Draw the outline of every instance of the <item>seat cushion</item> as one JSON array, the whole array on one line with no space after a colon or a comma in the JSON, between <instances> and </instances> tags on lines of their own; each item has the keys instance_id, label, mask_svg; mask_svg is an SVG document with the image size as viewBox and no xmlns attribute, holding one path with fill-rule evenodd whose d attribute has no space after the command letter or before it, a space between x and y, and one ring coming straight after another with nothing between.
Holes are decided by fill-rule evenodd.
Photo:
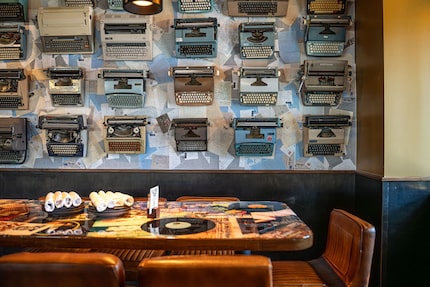
<instances>
[{"instance_id":1,"label":"seat cushion","mask_svg":"<svg viewBox=\"0 0 430 287\"><path fill-rule=\"evenodd\" d=\"M321 279L310 264L305 261L273 261L272 264L273 268L272 272L273 278L273 287L297 287L302 286L311 287L328 286Z\"/></svg>"}]
</instances>

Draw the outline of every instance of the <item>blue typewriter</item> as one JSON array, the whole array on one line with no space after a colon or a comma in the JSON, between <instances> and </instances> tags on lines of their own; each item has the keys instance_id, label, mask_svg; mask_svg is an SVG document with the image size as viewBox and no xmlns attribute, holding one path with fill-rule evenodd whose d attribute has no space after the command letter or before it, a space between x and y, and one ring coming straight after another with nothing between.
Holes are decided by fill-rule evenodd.
<instances>
[{"instance_id":1,"label":"blue typewriter","mask_svg":"<svg viewBox=\"0 0 430 287\"><path fill-rule=\"evenodd\" d=\"M0 60L22 60L26 58L27 44L26 31L24 25L0 25Z\"/></svg>"},{"instance_id":2,"label":"blue typewriter","mask_svg":"<svg viewBox=\"0 0 430 287\"><path fill-rule=\"evenodd\" d=\"M240 57L244 59L266 59L273 58L274 54L275 42L275 23L271 22L250 22L246 23L241 23L239 26L239 33Z\"/></svg>"},{"instance_id":3,"label":"blue typewriter","mask_svg":"<svg viewBox=\"0 0 430 287\"><path fill-rule=\"evenodd\" d=\"M239 99L241 105L276 105L277 101L279 87L278 72L278 68L271 68L257 67L253 68L241 67L239 74Z\"/></svg>"},{"instance_id":4,"label":"blue typewriter","mask_svg":"<svg viewBox=\"0 0 430 287\"><path fill-rule=\"evenodd\" d=\"M236 156L271 156L273 155L276 139L276 128L282 127L282 124L278 118L234 118L231 125L234 129L234 137L235 141L234 145Z\"/></svg>"}]
</instances>

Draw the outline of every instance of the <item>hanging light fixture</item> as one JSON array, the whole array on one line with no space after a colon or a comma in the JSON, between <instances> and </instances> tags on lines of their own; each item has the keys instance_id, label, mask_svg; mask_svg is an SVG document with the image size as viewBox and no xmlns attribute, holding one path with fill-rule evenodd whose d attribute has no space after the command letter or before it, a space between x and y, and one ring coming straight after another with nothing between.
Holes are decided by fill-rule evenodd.
<instances>
[{"instance_id":1,"label":"hanging light fixture","mask_svg":"<svg viewBox=\"0 0 430 287\"><path fill-rule=\"evenodd\" d=\"M123 8L127 11L134 14L145 15L151 15L160 13L162 10L162 1L164 0L144 0L140 1L132 0L123 0Z\"/></svg>"}]
</instances>

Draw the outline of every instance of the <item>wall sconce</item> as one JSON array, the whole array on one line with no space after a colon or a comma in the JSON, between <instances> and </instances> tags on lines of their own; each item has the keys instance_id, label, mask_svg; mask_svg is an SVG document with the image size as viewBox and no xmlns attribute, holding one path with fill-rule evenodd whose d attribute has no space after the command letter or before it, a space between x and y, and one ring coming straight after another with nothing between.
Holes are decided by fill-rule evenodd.
<instances>
[{"instance_id":1,"label":"wall sconce","mask_svg":"<svg viewBox=\"0 0 430 287\"><path fill-rule=\"evenodd\" d=\"M162 10L162 1L164 0L144 0L140 1L132 0L123 0L123 8L127 11L134 14L145 15L151 15L160 13Z\"/></svg>"}]
</instances>

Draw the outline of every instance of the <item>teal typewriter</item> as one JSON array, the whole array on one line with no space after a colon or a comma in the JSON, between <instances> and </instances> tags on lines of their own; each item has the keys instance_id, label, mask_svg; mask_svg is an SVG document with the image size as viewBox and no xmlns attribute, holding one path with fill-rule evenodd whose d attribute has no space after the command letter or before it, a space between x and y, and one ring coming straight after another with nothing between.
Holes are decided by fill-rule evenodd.
<instances>
[{"instance_id":1,"label":"teal typewriter","mask_svg":"<svg viewBox=\"0 0 430 287\"><path fill-rule=\"evenodd\" d=\"M279 84L279 74L277 68L269 68L259 67L253 68L241 67L239 73L239 100L241 105L252 105L256 106L267 105L276 105L278 96Z\"/></svg>"},{"instance_id":2,"label":"teal typewriter","mask_svg":"<svg viewBox=\"0 0 430 287\"><path fill-rule=\"evenodd\" d=\"M0 0L0 22L24 22L28 20L28 1L26 0Z\"/></svg>"},{"instance_id":3,"label":"teal typewriter","mask_svg":"<svg viewBox=\"0 0 430 287\"><path fill-rule=\"evenodd\" d=\"M175 31L175 54L177 58L209 58L216 57L217 53L217 30L218 26L216 18L187 18L183 19L175 19L173 27Z\"/></svg>"},{"instance_id":4,"label":"teal typewriter","mask_svg":"<svg viewBox=\"0 0 430 287\"><path fill-rule=\"evenodd\" d=\"M234 118L231 124L234 129L234 144L235 154L238 156L272 156L274 152L276 137L276 129L282 127L281 119L275 118Z\"/></svg>"},{"instance_id":5,"label":"teal typewriter","mask_svg":"<svg viewBox=\"0 0 430 287\"><path fill-rule=\"evenodd\" d=\"M239 26L239 35L240 57L243 59L269 59L274 57L275 41L275 22L248 22L246 23L241 23Z\"/></svg>"},{"instance_id":6,"label":"teal typewriter","mask_svg":"<svg viewBox=\"0 0 430 287\"><path fill-rule=\"evenodd\" d=\"M0 60L22 60L26 58L27 46L27 35L26 30L24 25L15 24L17 25L0 25Z\"/></svg>"}]
</instances>

